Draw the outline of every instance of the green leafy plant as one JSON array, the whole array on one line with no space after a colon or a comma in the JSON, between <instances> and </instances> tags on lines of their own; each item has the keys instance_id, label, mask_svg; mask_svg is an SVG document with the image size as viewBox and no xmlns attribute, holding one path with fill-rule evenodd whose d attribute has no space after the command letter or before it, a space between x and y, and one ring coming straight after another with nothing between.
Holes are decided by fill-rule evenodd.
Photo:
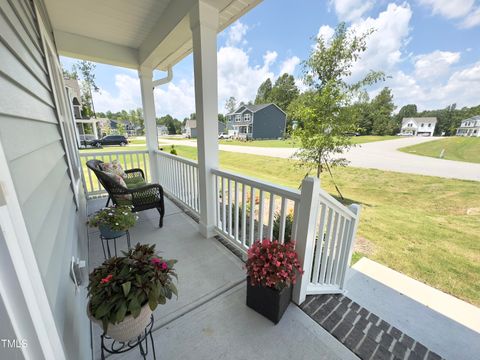
<instances>
[{"instance_id":1,"label":"green leafy plant","mask_svg":"<svg viewBox=\"0 0 480 360\"><path fill-rule=\"evenodd\" d=\"M96 319L102 322L104 331L107 331L108 325L122 322L126 316L131 315L135 318L139 316L142 307L148 303L151 310L155 310L158 304L165 304L167 299L171 299L173 294L178 297L177 289L172 279L177 277L174 267L177 260L166 260L155 253L155 245L142 245L138 244L128 252L123 252L123 256L110 258L91 272L89 276L88 295L90 299L89 306L90 314Z\"/></svg>"},{"instance_id":2,"label":"green leafy plant","mask_svg":"<svg viewBox=\"0 0 480 360\"><path fill-rule=\"evenodd\" d=\"M174 146L175 145L171 145L171 147L170 154L174 155L178 155L178 154Z\"/></svg>"},{"instance_id":3,"label":"green leafy plant","mask_svg":"<svg viewBox=\"0 0 480 360\"><path fill-rule=\"evenodd\" d=\"M100 210L90 217L88 221L88 225L92 227L97 227L100 225L105 225L116 231L123 231L128 229L134 226L138 217L138 216L131 212L131 206L118 206L114 207L107 207Z\"/></svg>"},{"instance_id":4,"label":"green leafy plant","mask_svg":"<svg viewBox=\"0 0 480 360\"><path fill-rule=\"evenodd\" d=\"M292 240L291 238L293 225L293 213L291 210L285 217L285 223L284 242L288 242ZM281 216L280 212L276 212L274 217L273 228L273 239L276 240L280 240L281 224Z\"/></svg>"}]
</instances>

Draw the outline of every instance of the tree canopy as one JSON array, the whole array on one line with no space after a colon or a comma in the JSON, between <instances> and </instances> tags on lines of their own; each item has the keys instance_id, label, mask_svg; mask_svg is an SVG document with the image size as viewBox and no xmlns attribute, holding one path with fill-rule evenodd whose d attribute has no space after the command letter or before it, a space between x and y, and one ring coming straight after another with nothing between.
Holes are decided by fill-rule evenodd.
<instances>
[{"instance_id":1,"label":"tree canopy","mask_svg":"<svg viewBox=\"0 0 480 360\"><path fill-rule=\"evenodd\" d=\"M353 65L359 60L360 56L366 49L366 38L371 34L372 29L358 36L353 30L347 30L346 24L342 23L337 26L333 37L329 39L319 36L309 58L304 63L304 83L310 88L295 100L290 106L289 113L296 119L301 120L301 125L294 132L294 137L298 139L301 145L296 156L306 168L316 168L317 176L326 168L337 165L346 165L346 160L340 155L351 146L350 135L357 130L356 117L352 115L355 108L351 106L363 91L365 86L374 84L384 78L384 73L372 71L354 83L351 78Z\"/></svg>"}]
</instances>

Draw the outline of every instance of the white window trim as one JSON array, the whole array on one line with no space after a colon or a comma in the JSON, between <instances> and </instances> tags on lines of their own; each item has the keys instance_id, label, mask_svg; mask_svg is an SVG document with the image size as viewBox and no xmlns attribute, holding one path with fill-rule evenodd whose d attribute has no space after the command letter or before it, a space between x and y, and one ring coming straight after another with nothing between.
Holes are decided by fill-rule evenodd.
<instances>
[{"instance_id":1,"label":"white window trim","mask_svg":"<svg viewBox=\"0 0 480 360\"><path fill-rule=\"evenodd\" d=\"M0 184L2 195L2 202L0 206L0 229L4 238L0 247L8 249L1 254L11 261L9 265L5 260L0 263L0 271L3 275L8 274L7 280L0 277L0 295L3 300L11 322L17 337L24 337L31 340L27 347L21 349L26 359L44 358L64 360L66 357L50 306L39 268L37 263L13 181L3 147L0 140Z\"/></svg>"},{"instance_id":2,"label":"white window trim","mask_svg":"<svg viewBox=\"0 0 480 360\"><path fill-rule=\"evenodd\" d=\"M68 169L71 181L71 185L74 195L77 210L80 204L79 200L79 196L82 186L82 171L80 158L78 153L78 149L74 147L76 144L75 135L71 132L76 131L71 127L75 126L74 114L66 91L61 69L62 69L58 59L56 49L50 38L40 15L37 10L37 15L40 31L47 67L49 74L49 79L54 99L58 123L60 128L64 150L68 165ZM58 79L58 84L55 80L56 76ZM57 74L53 74L56 70ZM67 123L70 122L71 126Z\"/></svg>"},{"instance_id":3,"label":"white window trim","mask_svg":"<svg viewBox=\"0 0 480 360\"><path fill-rule=\"evenodd\" d=\"M242 118L240 114L236 114L238 115L235 115L235 122L241 122L241 118Z\"/></svg>"}]
</instances>

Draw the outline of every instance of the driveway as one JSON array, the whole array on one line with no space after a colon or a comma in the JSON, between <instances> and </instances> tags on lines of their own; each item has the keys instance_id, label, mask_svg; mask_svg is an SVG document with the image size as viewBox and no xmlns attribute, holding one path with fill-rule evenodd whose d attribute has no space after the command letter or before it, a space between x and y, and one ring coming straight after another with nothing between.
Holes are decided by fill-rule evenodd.
<instances>
[{"instance_id":1,"label":"driveway","mask_svg":"<svg viewBox=\"0 0 480 360\"><path fill-rule=\"evenodd\" d=\"M398 139L374 142L359 145L349 150L344 156L350 161L350 166L364 168L370 168L382 170L458 179L480 181L480 164L440 159L410 154L399 151L397 149L404 147L438 139L434 137L406 137ZM294 154L297 149L289 148L273 148L240 146L219 144L219 150L283 158L289 158ZM191 146L196 147L196 141L182 140L172 140L160 139L162 143Z\"/></svg>"}]
</instances>

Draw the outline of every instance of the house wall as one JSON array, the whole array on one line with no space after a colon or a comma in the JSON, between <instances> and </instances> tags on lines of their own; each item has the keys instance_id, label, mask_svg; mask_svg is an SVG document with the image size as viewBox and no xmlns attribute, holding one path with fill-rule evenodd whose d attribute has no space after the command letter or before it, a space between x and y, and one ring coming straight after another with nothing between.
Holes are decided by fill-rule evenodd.
<instances>
[{"instance_id":1,"label":"house wall","mask_svg":"<svg viewBox=\"0 0 480 360\"><path fill-rule=\"evenodd\" d=\"M0 136L23 215L58 332L63 341L65 352L70 359L87 359L91 356L89 322L85 313L86 295L84 287L77 294L69 275L71 256L82 259L87 258L87 247L85 225L85 199L81 188L79 167L70 166L76 154L69 137L73 128L73 118L64 86L56 60L56 53L50 56L42 39L51 33L51 29L42 30L30 0L0 0L0 108ZM44 18L42 22L48 27L48 19Z\"/></svg>"},{"instance_id":2,"label":"house wall","mask_svg":"<svg viewBox=\"0 0 480 360\"><path fill-rule=\"evenodd\" d=\"M12 324L4 304L2 297L0 295L0 324L1 322L0 331L0 358L5 359L17 360L24 359L21 349L10 347L14 344L8 344L7 341L17 340L21 341L23 339L18 339L13 328ZM0 234L0 243L2 242L3 238L1 231Z\"/></svg>"},{"instance_id":3,"label":"house wall","mask_svg":"<svg viewBox=\"0 0 480 360\"><path fill-rule=\"evenodd\" d=\"M286 115L280 109L273 105L271 105L258 111L254 113L253 128L253 132L252 137L255 139L270 139L283 138L286 126Z\"/></svg>"}]
</instances>

